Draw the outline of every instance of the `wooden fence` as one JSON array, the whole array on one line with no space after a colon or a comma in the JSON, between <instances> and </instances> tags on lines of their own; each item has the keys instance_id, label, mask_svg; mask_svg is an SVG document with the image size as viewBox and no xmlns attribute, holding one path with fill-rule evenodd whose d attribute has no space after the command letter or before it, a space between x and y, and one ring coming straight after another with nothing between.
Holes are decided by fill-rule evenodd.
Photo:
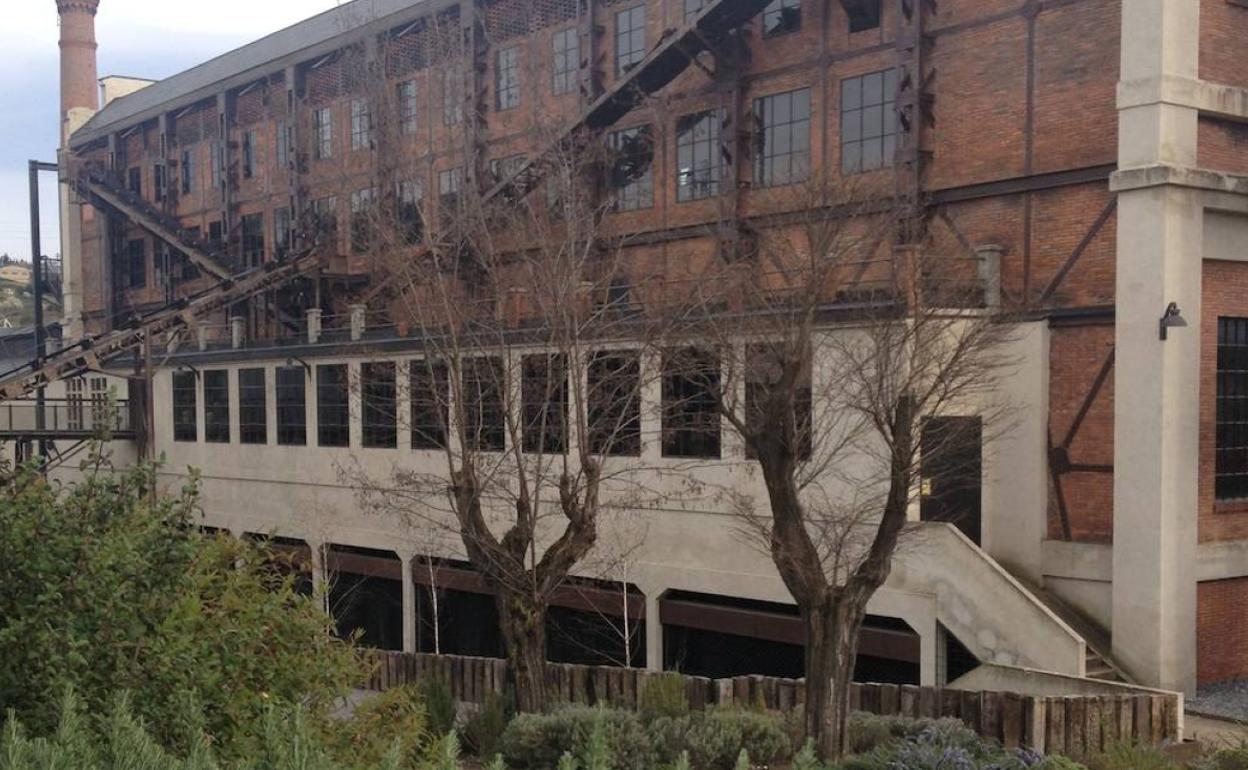
<instances>
[{"instance_id":1,"label":"wooden fence","mask_svg":"<svg viewBox=\"0 0 1248 770\"><path fill-rule=\"evenodd\" d=\"M1178 696L1148 693L1055 697L1030 696L1013 693L979 692L901 685L855 683L851 687L851 707L855 710L889 716L958 718L984 737L995 739L1010 748L1026 746L1042 752L1078 756L1098 752L1122 741L1158 745L1180 740ZM447 682L455 699L467 703L481 703L489 693L503 694L507 678L507 662L498 659L377 652L377 664L368 686L376 691L433 677ZM555 701L633 707L649 679L666 675L637 669L549 664L546 679L550 695ZM783 711L800 706L805 696L803 680L753 676L714 680L684 675L685 688L693 709L727 705L757 706Z\"/></svg>"}]
</instances>

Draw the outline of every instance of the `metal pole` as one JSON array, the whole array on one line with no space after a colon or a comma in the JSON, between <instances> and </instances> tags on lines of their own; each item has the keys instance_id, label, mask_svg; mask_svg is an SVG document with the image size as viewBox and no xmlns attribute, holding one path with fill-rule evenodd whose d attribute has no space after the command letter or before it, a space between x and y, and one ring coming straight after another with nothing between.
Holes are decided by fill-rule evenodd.
<instances>
[{"instance_id":1,"label":"metal pole","mask_svg":"<svg viewBox=\"0 0 1248 770\"><path fill-rule=\"evenodd\" d=\"M46 346L43 311L43 301L44 285L42 268L40 220L39 179L40 163L31 159L29 167L32 275L34 302L34 315L36 359L36 368L42 368L46 352ZM36 429L41 432L45 429L44 405L45 401L45 388L39 387L36 392ZM39 453L41 458L46 461L48 450L46 439L39 438Z\"/></svg>"}]
</instances>

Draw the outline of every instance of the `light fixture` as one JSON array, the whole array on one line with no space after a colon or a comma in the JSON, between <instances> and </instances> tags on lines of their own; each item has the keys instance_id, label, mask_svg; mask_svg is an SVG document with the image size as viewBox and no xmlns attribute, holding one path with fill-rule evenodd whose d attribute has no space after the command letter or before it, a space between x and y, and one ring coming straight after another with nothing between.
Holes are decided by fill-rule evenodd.
<instances>
[{"instance_id":1,"label":"light fixture","mask_svg":"<svg viewBox=\"0 0 1248 770\"><path fill-rule=\"evenodd\" d=\"M309 379L312 375L312 368L310 364L298 356L291 356L287 358L285 363L286 367L292 367L297 364L303 367Z\"/></svg>"},{"instance_id":2,"label":"light fixture","mask_svg":"<svg viewBox=\"0 0 1248 770\"><path fill-rule=\"evenodd\" d=\"M1159 323L1159 336L1162 341L1168 340L1168 329L1187 327L1187 321L1183 318L1177 303L1170 301Z\"/></svg>"},{"instance_id":3,"label":"light fixture","mask_svg":"<svg viewBox=\"0 0 1248 770\"><path fill-rule=\"evenodd\" d=\"M178 371L184 373L192 373L198 380L200 376L200 371L190 364L182 363L177 368Z\"/></svg>"}]
</instances>

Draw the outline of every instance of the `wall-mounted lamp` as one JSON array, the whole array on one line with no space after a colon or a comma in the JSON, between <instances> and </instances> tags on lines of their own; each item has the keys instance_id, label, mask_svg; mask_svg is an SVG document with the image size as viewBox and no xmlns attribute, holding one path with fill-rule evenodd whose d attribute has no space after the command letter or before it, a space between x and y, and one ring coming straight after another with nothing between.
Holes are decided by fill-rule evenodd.
<instances>
[{"instance_id":1,"label":"wall-mounted lamp","mask_svg":"<svg viewBox=\"0 0 1248 770\"><path fill-rule=\"evenodd\" d=\"M177 371L182 372L188 372L193 374L197 380L200 378L200 371L192 365L188 364L182 364L177 367Z\"/></svg>"},{"instance_id":2,"label":"wall-mounted lamp","mask_svg":"<svg viewBox=\"0 0 1248 770\"><path fill-rule=\"evenodd\" d=\"M308 377L311 378L312 374L312 367L308 362L297 356L291 356L286 359L285 365L288 367L292 367L298 364L304 369Z\"/></svg>"},{"instance_id":3,"label":"wall-mounted lamp","mask_svg":"<svg viewBox=\"0 0 1248 770\"><path fill-rule=\"evenodd\" d=\"M1182 317L1181 312L1176 302L1170 302L1159 322L1159 336L1162 341L1168 340L1168 329L1187 327L1187 321Z\"/></svg>"}]
</instances>

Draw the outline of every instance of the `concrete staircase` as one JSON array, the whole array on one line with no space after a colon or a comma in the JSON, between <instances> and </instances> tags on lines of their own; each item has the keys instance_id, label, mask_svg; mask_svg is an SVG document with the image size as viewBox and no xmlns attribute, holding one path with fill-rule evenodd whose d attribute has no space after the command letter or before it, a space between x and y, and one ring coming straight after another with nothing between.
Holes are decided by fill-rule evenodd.
<instances>
[{"instance_id":1,"label":"concrete staircase","mask_svg":"<svg viewBox=\"0 0 1248 770\"><path fill-rule=\"evenodd\" d=\"M1140 684L1123 671L1112 658L1112 641L1108 631L1064 600L1055 594L1022 578L1018 578L1032 594L1083 638L1086 644L1086 678L1129 684Z\"/></svg>"}]
</instances>

